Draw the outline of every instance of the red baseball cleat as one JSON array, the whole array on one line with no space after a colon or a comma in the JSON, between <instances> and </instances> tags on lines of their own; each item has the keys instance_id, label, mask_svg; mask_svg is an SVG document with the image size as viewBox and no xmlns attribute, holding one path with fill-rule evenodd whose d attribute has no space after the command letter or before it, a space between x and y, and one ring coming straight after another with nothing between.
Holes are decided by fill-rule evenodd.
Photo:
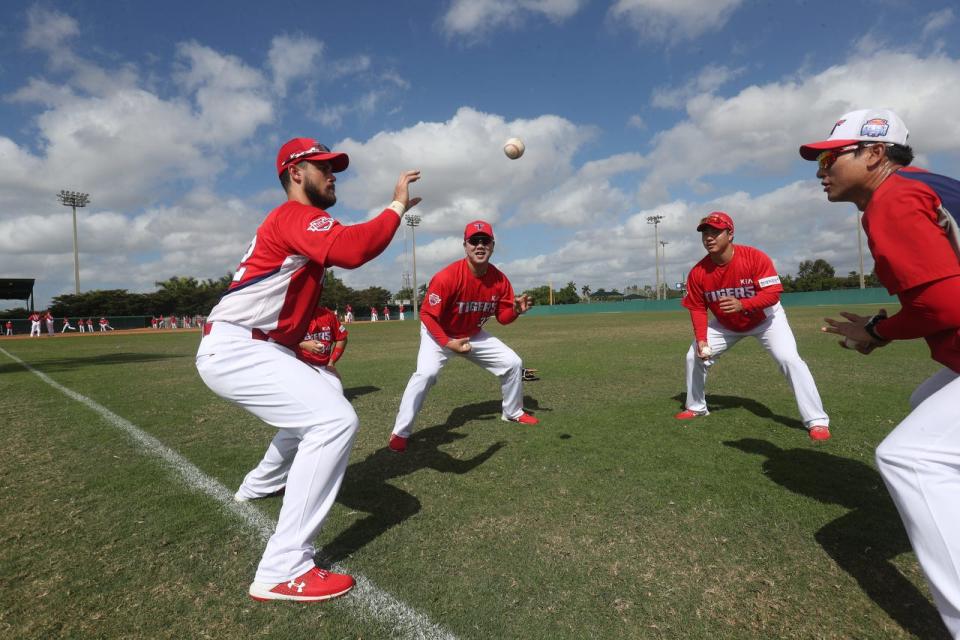
<instances>
[{"instance_id":1,"label":"red baseball cleat","mask_svg":"<svg viewBox=\"0 0 960 640\"><path fill-rule=\"evenodd\" d=\"M401 453L406 451L407 447L408 438L404 437L394 434L392 434L389 441L389 447L392 451L396 452Z\"/></svg>"},{"instance_id":2,"label":"red baseball cleat","mask_svg":"<svg viewBox=\"0 0 960 640\"><path fill-rule=\"evenodd\" d=\"M355 583L353 578L349 575L330 572L316 567L314 567L300 576L289 581L275 585L254 582L250 585L249 594L251 598L258 601L279 600L285 600L303 602L317 602L334 598L344 595L352 589Z\"/></svg>"},{"instance_id":3,"label":"red baseball cleat","mask_svg":"<svg viewBox=\"0 0 960 640\"><path fill-rule=\"evenodd\" d=\"M510 422L514 422L527 425L534 425L539 424L539 420L532 415L525 411L517 418L508 418L501 416L502 420Z\"/></svg>"},{"instance_id":4,"label":"red baseball cleat","mask_svg":"<svg viewBox=\"0 0 960 640\"><path fill-rule=\"evenodd\" d=\"M680 420L688 420L704 416L709 415L709 411L695 411L686 409L676 414L675 414L674 418Z\"/></svg>"},{"instance_id":5,"label":"red baseball cleat","mask_svg":"<svg viewBox=\"0 0 960 640\"><path fill-rule=\"evenodd\" d=\"M811 440L816 441L825 441L831 439L831 434L828 426L818 425L809 428L808 433Z\"/></svg>"}]
</instances>

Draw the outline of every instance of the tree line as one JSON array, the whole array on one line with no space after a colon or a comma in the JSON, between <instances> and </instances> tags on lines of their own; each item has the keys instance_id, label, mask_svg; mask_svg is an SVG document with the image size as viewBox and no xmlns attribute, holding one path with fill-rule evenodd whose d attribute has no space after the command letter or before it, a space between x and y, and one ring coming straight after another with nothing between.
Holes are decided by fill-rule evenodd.
<instances>
[{"instance_id":1,"label":"tree line","mask_svg":"<svg viewBox=\"0 0 960 640\"><path fill-rule=\"evenodd\" d=\"M53 298L49 310L57 317L131 316L206 315L228 289L232 276L228 274L218 279L198 280L192 277L175 277L155 283L157 290L149 293L132 293L124 289L88 291L80 294L66 294ZM345 285L331 270L327 270L321 302L326 306L343 312L347 304L353 305L357 317L363 317L370 306L380 309L392 300L412 300L412 288L401 289L395 295L385 288L376 286L358 290ZM859 274L852 271L845 276L837 277L833 266L823 259L801 261L797 276L788 275L780 277L785 293L859 288ZM654 287L627 287L625 291L598 289L594 291L590 285L577 286L573 281L553 291L553 304L573 304L588 302L656 298ZM533 298L536 305L550 304L551 286L544 285L523 291ZM31 312L23 307L0 312L0 318L24 318ZM866 287L880 287L879 282L873 272L865 276ZM683 292L667 289L667 298L680 297ZM418 300L425 296L426 284L418 287Z\"/></svg>"}]
</instances>

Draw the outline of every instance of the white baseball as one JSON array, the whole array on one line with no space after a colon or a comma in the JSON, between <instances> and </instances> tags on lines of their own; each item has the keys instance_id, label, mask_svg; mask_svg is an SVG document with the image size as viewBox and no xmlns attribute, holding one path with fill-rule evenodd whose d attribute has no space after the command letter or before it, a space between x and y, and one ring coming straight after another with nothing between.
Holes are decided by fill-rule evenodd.
<instances>
[{"instance_id":1,"label":"white baseball","mask_svg":"<svg viewBox=\"0 0 960 640\"><path fill-rule=\"evenodd\" d=\"M517 159L521 157L525 150L525 146L522 140L519 138L514 137L507 140L504 145L503 149L506 156L511 159Z\"/></svg>"},{"instance_id":2,"label":"white baseball","mask_svg":"<svg viewBox=\"0 0 960 640\"><path fill-rule=\"evenodd\" d=\"M706 345L701 348L701 356L708 358L712 356L713 354L712 349L707 345Z\"/></svg>"},{"instance_id":3,"label":"white baseball","mask_svg":"<svg viewBox=\"0 0 960 640\"><path fill-rule=\"evenodd\" d=\"M844 337L842 341L843 347L849 349L855 349L860 346L860 343L848 337Z\"/></svg>"}]
</instances>

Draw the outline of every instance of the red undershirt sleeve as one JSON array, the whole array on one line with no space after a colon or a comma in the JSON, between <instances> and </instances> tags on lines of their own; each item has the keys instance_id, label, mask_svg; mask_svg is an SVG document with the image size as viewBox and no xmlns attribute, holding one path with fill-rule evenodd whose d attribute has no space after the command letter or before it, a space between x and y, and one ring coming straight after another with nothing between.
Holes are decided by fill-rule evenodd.
<instances>
[{"instance_id":1,"label":"red undershirt sleeve","mask_svg":"<svg viewBox=\"0 0 960 640\"><path fill-rule=\"evenodd\" d=\"M888 340L904 340L924 337L950 329L960 328L960 275L917 286L902 292L899 297L902 307L899 312L887 319L879 322L875 325L876 333Z\"/></svg>"},{"instance_id":2,"label":"red undershirt sleeve","mask_svg":"<svg viewBox=\"0 0 960 640\"><path fill-rule=\"evenodd\" d=\"M690 316L696 341L698 342L706 341L708 319L707 308L697 308L695 309L689 309Z\"/></svg>"},{"instance_id":3,"label":"red undershirt sleeve","mask_svg":"<svg viewBox=\"0 0 960 640\"><path fill-rule=\"evenodd\" d=\"M354 269L375 258L386 249L400 224L400 216L392 209L388 208L375 218L369 221L353 225L345 226L331 245L327 255L327 265L344 268Z\"/></svg>"},{"instance_id":4,"label":"red undershirt sleeve","mask_svg":"<svg viewBox=\"0 0 960 640\"><path fill-rule=\"evenodd\" d=\"M421 310L420 318L427 330L440 346L445 347L446 345L451 339L443 330L437 320L431 315Z\"/></svg>"}]
</instances>

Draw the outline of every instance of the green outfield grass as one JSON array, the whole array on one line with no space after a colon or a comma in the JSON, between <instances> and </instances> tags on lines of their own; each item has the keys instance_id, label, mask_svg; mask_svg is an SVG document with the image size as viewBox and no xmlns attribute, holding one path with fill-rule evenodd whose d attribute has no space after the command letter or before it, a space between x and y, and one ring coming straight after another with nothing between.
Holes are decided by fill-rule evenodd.
<instances>
[{"instance_id":1,"label":"green outfield grass","mask_svg":"<svg viewBox=\"0 0 960 640\"><path fill-rule=\"evenodd\" d=\"M465 361L451 361L428 398L405 456L385 450L402 390L414 367L419 337L413 321L354 325L341 372L362 424L339 500L318 541L326 553L462 639L692 638L946 638L902 527L873 462L873 449L906 413L910 391L936 368L922 342L896 344L867 358L841 349L817 327L838 308L792 308L787 312L832 420L833 440L818 446L808 441L784 377L755 341L747 340L716 362L707 385L712 416L681 424L671 417L683 405L683 358L692 336L685 312L635 313L523 318L510 327L490 327L543 376L525 387L526 404L542 421L536 428L501 422L497 379ZM394 638L402 635L344 600L312 606L252 603L245 593L263 546L256 534L212 499L188 489L168 468L99 416L0 353L0 432L4 455L0 470L0 638ZM205 389L193 366L197 332L0 341L0 346L71 389L92 399L151 434L232 490L259 459L273 431ZM280 499L267 499L256 506L275 518Z\"/></svg>"}]
</instances>

